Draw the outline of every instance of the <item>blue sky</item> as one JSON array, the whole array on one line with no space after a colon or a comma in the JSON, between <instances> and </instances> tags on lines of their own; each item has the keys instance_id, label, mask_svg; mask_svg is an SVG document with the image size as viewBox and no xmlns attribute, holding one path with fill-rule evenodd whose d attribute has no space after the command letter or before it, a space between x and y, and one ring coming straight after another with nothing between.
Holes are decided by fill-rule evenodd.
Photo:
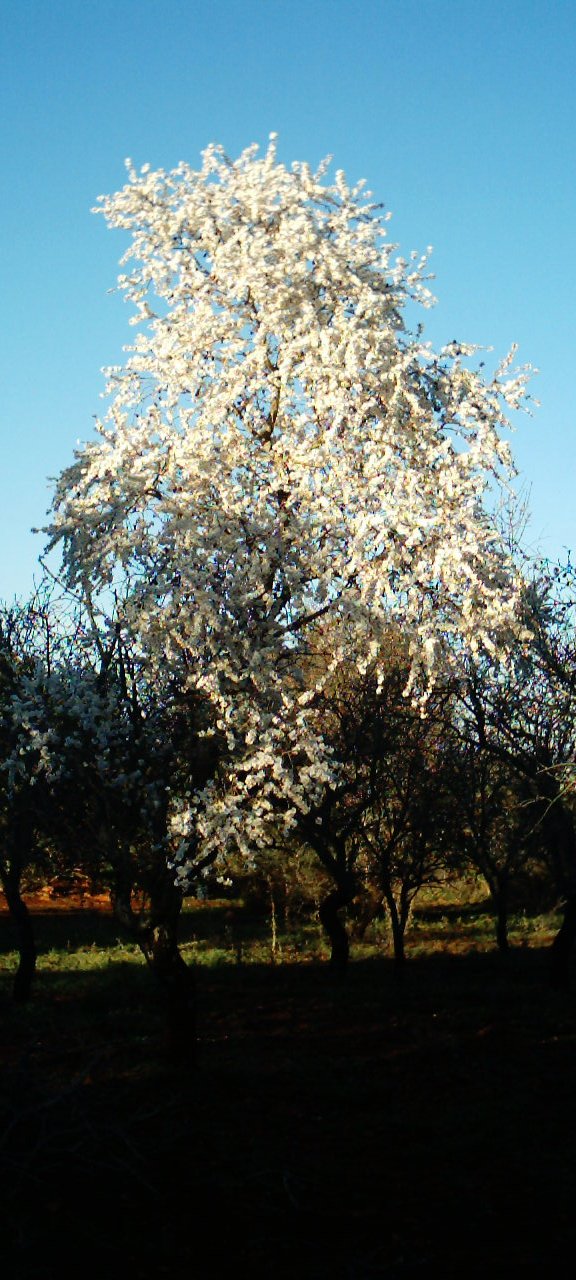
<instances>
[{"instance_id":1,"label":"blue sky","mask_svg":"<svg viewBox=\"0 0 576 1280\"><path fill-rule=\"evenodd\" d=\"M405 253L434 245L436 309L423 315L427 334L436 344L456 338L492 346L500 356L516 341L520 360L539 367L532 389L542 404L532 419L520 417L513 448L531 504L530 540L553 558L576 546L576 423L572 386L576 337L576 256L573 251L576 193L576 2L568 0L3 0L0 69L1 162L0 269L4 324L1 364L0 437L0 600L28 594L43 541L29 529L44 522L51 491L48 479L70 462L76 441L89 438L94 416L101 412L102 366L118 361L131 335L126 306L111 292L124 242L89 212L99 194L117 189L124 181L123 158L168 168L183 159L195 164L208 141L221 141L232 155L278 131L280 159L318 161L329 152L352 180L361 177L394 214L389 233Z\"/></svg>"}]
</instances>

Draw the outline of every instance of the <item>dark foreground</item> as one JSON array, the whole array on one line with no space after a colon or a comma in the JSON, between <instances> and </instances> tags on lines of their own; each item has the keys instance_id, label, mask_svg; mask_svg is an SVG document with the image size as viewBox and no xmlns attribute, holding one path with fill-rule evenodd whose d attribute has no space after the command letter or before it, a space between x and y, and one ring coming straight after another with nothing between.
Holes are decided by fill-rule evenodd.
<instances>
[{"instance_id":1,"label":"dark foreground","mask_svg":"<svg viewBox=\"0 0 576 1280\"><path fill-rule=\"evenodd\" d=\"M549 990L544 952L525 948L503 964L496 955L432 956L414 961L400 984L387 960L355 963L344 986L332 986L325 966L308 964L199 968L200 1050L196 1069L171 1063L164 1050L161 1010L147 972L130 963L73 975L43 972L31 1008L12 1008L7 978L2 989L3 1085L0 1120L1 1270L3 1280L55 1280L66 1275L147 1278L249 1276L285 1280L375 1280L379 1277L553 1275L567 1259L572 1273L576 1243L576 995Z\"/></svg>"}]
</instances>

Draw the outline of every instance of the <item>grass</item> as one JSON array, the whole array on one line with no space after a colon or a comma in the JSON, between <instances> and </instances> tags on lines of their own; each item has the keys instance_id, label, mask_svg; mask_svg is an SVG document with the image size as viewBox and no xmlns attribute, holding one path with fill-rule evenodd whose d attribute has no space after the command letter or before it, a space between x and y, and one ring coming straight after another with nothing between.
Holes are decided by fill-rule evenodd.
<instances>
[{"instance_id":1,"label":"grass","mask_svg":"<svg viewBox=\"0 0 576 1280\"><path fill-rule=\"evenodd\" d=\"M210 1280L234 1274L282 1280L357 1280L438 1274L457 1277L551 1274L573 1247L576 1026L574 994L549 990L545 946L556 925L555 917L514 917L512 936L517 943L506 963L494 952L492 924L480 893L455 903L434 893L415 916L407 944L411 961L402 982L395 978L380 923L357 945L346 983L334 985L324 961L325 949L315 922L301 922L296 934L281 937L283 962L271 966L269 926L228 903L191 908L184 917L184 951L198 965L199 1061L194 1070L170 1062L165 1052L162 1003L137 953L123 942L110 915L70 912L39 917L40 963L36 996L28 1008L10 1004L11 941L0 935L0 1000L5 1031L1 1052L5 1085L0 1111L0 1171L5 1214L3 1275L12 1280L54 1280L70 1270L144 1279L183 1272Z\"/></svg>"},{"instance_id":2,"label":"grass","mask_svg":"<svg viewBox=\"0 0 576 1280\"><path fill-rule=\"evenodd\" d=\"M277 951L273 956L270 923L265 913L254 913L239 900L189 901L185 904L181 928L181 948L188 961L202 966L266 964L272 960L315 963L327 960L329 952L322 930L313 913L297 913L289 928L279 931ZM33 900L39 949L38 971L105 968L118 963L144 964L138 948L125 940L103 897L96 908L77 903L74 899L55 900L41 897ZM494 917L482 881L457 878L422 890L407 932L407 951L411 959L436 953L464 954L494 951ZM551 942L559 926L560 915L556 910L534 916L520 910L511 913L509 930L511 947L545 947ZM390 933L385 920L375 920L360 938L351 920L352 955L357 961L386 956L392 950ZM0 976L16 967L17 959L10 922L5 918L0 935Z\"/></svg>"}]
</instances>

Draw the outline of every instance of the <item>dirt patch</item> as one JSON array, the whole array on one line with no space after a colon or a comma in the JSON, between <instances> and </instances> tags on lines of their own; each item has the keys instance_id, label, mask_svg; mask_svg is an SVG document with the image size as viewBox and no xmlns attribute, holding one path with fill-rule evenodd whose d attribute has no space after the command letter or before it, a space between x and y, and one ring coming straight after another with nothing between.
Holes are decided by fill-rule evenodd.
<instances>
[{"instance_id":1,"label":"dirt patch","mask_svg":"<svg viewBox=\"0 0 576 1280\"><path fill-rule=\"evenodd\" d=\"M105 893L80 892L60 893L50 885L39 890L23 895L28 910L34 914L59 914L77 912L83 910L96 911L111 914L109 895ZM8 908L4 894L0 893L0 915L9 914Z\"/></svg>"}]
</instances>

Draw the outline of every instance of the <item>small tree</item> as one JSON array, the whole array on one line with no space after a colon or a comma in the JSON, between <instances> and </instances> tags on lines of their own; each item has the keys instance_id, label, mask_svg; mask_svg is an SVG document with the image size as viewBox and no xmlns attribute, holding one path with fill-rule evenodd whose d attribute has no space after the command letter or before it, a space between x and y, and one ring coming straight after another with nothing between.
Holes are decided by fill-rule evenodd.
<instances>
[{"instance_id":1,"label":"small tree","mask_svg":"<svg viewBox=\"0 0 576 1280\"><path fill-rule=\"evenodd\" d=\"M37 957L33 926L23 892L23 884L27 873L46 863L55 776L59 766L53 753L58 733L56 725L60 691L59 679L54 670L57 645L46 590L40 587L30 602L0 609L0 881L17 935L19 959L13 990L15 1000L27 1001L31 993Z\"/></svg>"},{"instance_id":2,"label":"small tree","mask_svg":"<svg viewBox=\"0 0 576 1280\"><path fill-rule=\"evenodd\" d=\"M216 768L219 746L208 719L206 698L196 695L190 680L177 680L174 666L163 681L157 669L152 682L141 653L117 622L96 624L94 611L71 607L63 614L47 599L21 610L6 611L0 625L0 877L19 935L20 960L14 995L25 1000L30 993L36 957L31 923L20 889L24 871L41 860L46 874L81 868L93 881L108 888L117 918L139 947L163 988L173 1046L194 1048L193 980L178 949L178 928L183 891L176 885L172 862L183 842L179 812L191 785L203 784ZM188 831L186 860L199 876L206 863Z\"/></svg>"},{"instance_id":3,"label":"small tree","mask_svg":"<svg viewBox=\"0 0 576 1280\"><path fill-rule=\"evenodd\" d=\"M322 726L324 751L332 759L333 771L316 800L298 820L298 831L316 853L333 886L320 905L320 917L332 945L332 964L342 970L349 955L348 935L340 913L355 900L385 902L390 918L395 957L399 968L404 960L404 935L414 899L422 885L433 879L446 860L453 836L453 806L446 778L445 747L451 707L451 692L438 688L427 696L425 715L404 695L409 674L409 658L399 630L390 626L383 650L364 672L358 671L359 654L342 663L315 698L318 721ZM322 640L317 636L315 656L311 661L312 686L316 669L331 651L329 627Z\"/></svg>"},{"instance_id":4,"label":"small tree","mask_svg":"<svg viewBox=\"0 0 576 1280\"><path fill-rule=\"evenodd\" d=\"M53 842L76 860L79 841L83 847L82 862L85 870L108 888L117 919L137 944L163 990L172 1046L179 1053L193 1054L195 1043L195 1005L193 976L179 951L178 936L183 893L175 881L173 859L182 846L180 810L189 786L205 783L217 765L218 743L206 715L206 701L189 686L183 691L171 673L170 682L150 681L146 665L117 625L108 644L98 635L94 666L85 659L82 669L61 671L66 701L65 714L59 718L60 735L55 750L60 759L59 784L55 792ZM213 858L203 858L189 830L186 847L187 864L197 877Z\"/></svg>"},{"instance_id":5,"label":"small tree","mask_svg":"<svg viewBox=\"0 0 576 1280\"><path fill-rule=\"evenodd\" d=\"M425 717L402 697L402 665L390 671L386 682L374 691L369 796L360 831L366 879L381 892L389 914L396 967L399 971L405 962L405 935L416 897L424 885L433 884L451 862L456 834L456 814L448 786L446 744L451 704L450 693L439 688L428 699Z\"/></svg>"},{"instance_id":6,"label":"small tree","mask_svg":"<svg viewBox=\"0 0 576 1280\"><path fill-rule=\"evenodd\" d=\"M460 830L458 861L480 873L487 885L494 910L496 923L496 939L499 950L504 953L508 951L508 921L511 894L521 873L527 870L535 855L537 844L536 835L540 814L533 787L524 775L473 742L461 741L451 753L447 776L458 811Z\"/></svg>"},{"instance_id":7,"label":"small tree","mask_svg":"<svg viewBox=\"0 0 576 1280\"><path fill-rule=\"evenodd\" d=\"M512 650L506 662L497 664L484 658L469 661L462 706L462 731L472 750L490 754L501 768L521 780L524 806L530 800L530 828L538 827L538 837L565 905L565 920L551 951L554 981L564 985L568 976L567 964L576 939L576 809L574 795L574 762L576 750L576 648L574 628L575 594L573 568L543 564L533 567L531 583L527 580L522 605L527 643Z\"/></svg>"}]
</instances>

